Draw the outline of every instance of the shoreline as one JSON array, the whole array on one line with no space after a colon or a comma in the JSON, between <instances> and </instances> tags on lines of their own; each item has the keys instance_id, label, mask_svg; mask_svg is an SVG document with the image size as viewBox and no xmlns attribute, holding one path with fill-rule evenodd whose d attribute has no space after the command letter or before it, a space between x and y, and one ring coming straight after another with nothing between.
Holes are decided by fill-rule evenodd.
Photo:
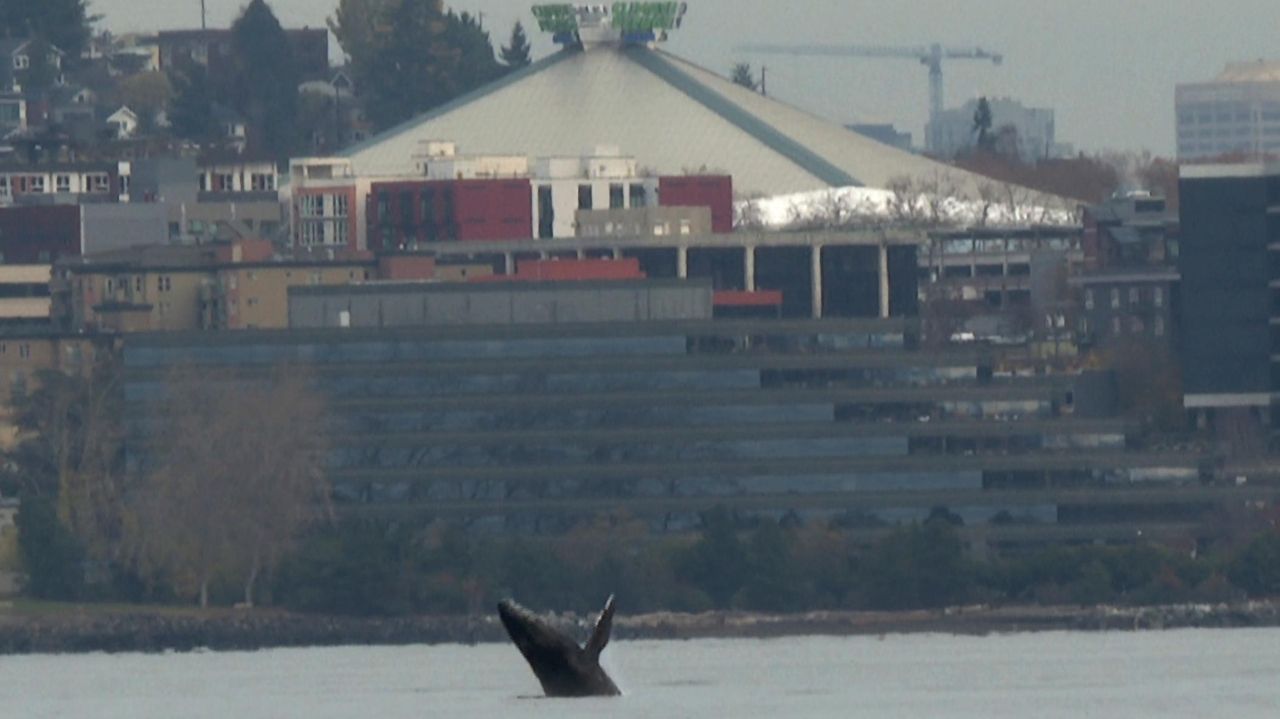
<instances>
[{"instance_id":1,"label":"shoreline","mask_svg":"<svg viewBox=\"0 0 1280 719\"><path fill-rule=\"evenodd\" d=\"M495 616L450 616L390 618L357 618L294 614L272 610L190 610L131 608L104 610L88 605L57 613L30 616L0 611L0 655L83 653L150 653L170 651L252 651L279 648L504 643L508 640ZM1136 631L1193 628L1243 628L1280 627L1280 600L1218 604L1189 604L1153 607L1038 607L1034 606L974 607L898 612L865 612L843 611L782 615L739 612L712 612L700 614L659 613L617 618L613 637L620 640L756 639L809 636L872 636L919 633L974 635L1059 631ZM555 620L571 630L589 626L590 618L560 615Z\"/></svg>"}]
</instances>

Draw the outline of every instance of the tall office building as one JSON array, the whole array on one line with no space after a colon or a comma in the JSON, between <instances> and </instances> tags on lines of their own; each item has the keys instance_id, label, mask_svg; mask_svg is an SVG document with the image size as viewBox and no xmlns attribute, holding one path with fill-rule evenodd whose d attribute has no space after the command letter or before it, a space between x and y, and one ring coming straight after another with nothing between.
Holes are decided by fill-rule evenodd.
<instances>
[{"instance_id":1,"label":"tall office building","mask_svg":"<svg viewBox=\"0 0 1280 719\"><path fill-rule=\"evenodd\" d=\"M1176 102L1178 155L1180 160L1199 160L1229 157L1257 157L1280 154L1280 62L1230 63L1224 72L1211 82L1178 85L1176 92Z\"/></svg>"},{"instance_id":2,"label":"tall office building","mask_svg":"<svg viewBox=\"0 0 1280 719\"><path fill-rule=\"evenodd\" d=\"M1185 406L1209 421L1225 412L1269 422L1277 403L1273 401L1280 389L1280 327L1274 324L1280 317L1280 165L1256 164L1222 165L1184 165L1181 172L1181 239L1179 265L1182 281L1182 351Z\"/></svg>"}]
</instances>

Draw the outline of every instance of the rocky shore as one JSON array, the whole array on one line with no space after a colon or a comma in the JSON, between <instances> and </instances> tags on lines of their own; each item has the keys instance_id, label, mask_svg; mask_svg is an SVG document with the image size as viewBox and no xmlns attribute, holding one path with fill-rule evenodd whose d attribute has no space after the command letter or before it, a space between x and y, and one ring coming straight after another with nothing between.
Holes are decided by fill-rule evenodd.
<instances>
[{"instance_id":1,"label":"rocky shore","mask_svg":"<svg viewBox=\"0 0 1280 719\"><path fill-rule=\"evenodd\" d=\"M96 611L90 608L38 616L0 613L0 654L189 651L199 649L238 651L287 647L505 642L505 637L495 617L427 617L368 619L313 616L260 610L193 613L166 611ZM918 612L822 612L794 615L770 615L728 612L693 614L662 613L618 618L613 635L619 639L761 638L814 635L879 635L895 633L934 633L979 634L1037 631L1122 631L1186 628L1280 627L1280 601L1152 607L970 607ZM590 618L562 615L557 620L568 626L581 625L584 635Z\"/></svg>"}]
</instances>

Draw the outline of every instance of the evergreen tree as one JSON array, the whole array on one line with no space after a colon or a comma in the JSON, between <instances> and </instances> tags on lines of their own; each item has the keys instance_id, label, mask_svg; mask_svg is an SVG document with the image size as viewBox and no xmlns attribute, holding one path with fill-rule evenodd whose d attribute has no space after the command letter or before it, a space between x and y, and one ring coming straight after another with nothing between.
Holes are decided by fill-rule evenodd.
<instances>
[{"instance_id":1,"label":"evergreen tree","mask_svg":"<svg viewBox=\"0 0 1280 719\"><path fill-rule=\"evenodd\" d=\"M502 62L508 69L517 69L527 66L531 63L531 49L521 22L517 21L514 25L508 45L501 49L501 56Z\"/></svg>"},{"instance_id":2,"label":"evergreen tree","mask_svg":"<svg viewBox=\"0 0 1280 719\"><path fill-rule=\"evenodd\" d=\"M59 72L56 65L49 60L52 53L51 44L42 36L38 36L28 45L27 52L31 62L28 68L18 72L18 78L25 94L29 96L42 94L55 86Z\"/></svg>"},{"instance_id":3,"label":"evergreen tree","mask_svg":"<svg viewBox=\"0 0 1280 719\"><path fill-rule=\"evenodd\" d=\"M754 91L759 89L759 86L749 63L738 63L734 65L731 74L731 80L736 84L745 87Z\"/></svg>"},{"instance_id":4,"label":"evergreen tree","mask_svg":"<svg viewBox=\"0 0 1280 719\"><path fill-rule=\"evenodd\" d=\"M178 67L173 77L174 93L169 104L169 119L173 132L177 137L195 142L208 142L215 138L217 129L214 114L215 97L205 68L195 63L187 62Z\"/></svg>"},{"instance_id":5,"label":"evergreen tree","mask_svg":"<svg viewBox=\"0 0 1280 719\"><path fill-rule=\"evenodd\" d=\"M231 103L247 119L250 129L249 145L283 160L290 155L296 140L295 128L299 75L287 35L266 0L252 0L232 26L235 67Z\"/></svg>"},{"instance_id":6,"label":"evergreen tree","mask_svg":"<svg viewBox=\"0 0 1280 719\"><path fill-rule=\"evenodd\" d=\"M992 128L994 120L990 105L986 97L981 97L975 111L973 133L976 137L976 144L979 149L988 150L992 148L993 142Z\"/></svg>"},{"instance_id":7,"label":"evergreen tree","mask_svg":"<svg viewBox=\"0 0 1280 719\"><path fill-rule=\"evenodd\" d=\"M77 60L90 39L92 18L87 12L87 0L0 0L0 36L24 38L29 37L43 38L66 53L66 59L71 62Z\"/></svg>"},{"instance_id":8,"label":"evergreen tree","mask_svg":"<svg viewBox=\"0 0 1280 719\"><path fill-rule=\"evenodd\" d=\"M489 34L479 24L478 18L465 12L459 15L449 12L446 30L446 41L458 58L451 69L450 99L482 86L500 77L504 70L497 60Z\"/></svg>"},{"instance_id":9,"label":"evergreen tree","mask_svg":"<svg viewBox=\"0 0 1280 719\"><path fill-rule=\"evenodd\" d=\"M489 37L473 16L445 11L440 0L342 0L330 26L350 60L354 77L366 114L377 126L385 128L437 107L499 77L504 70L497 60Z\"/></svg>"}]
</instances>

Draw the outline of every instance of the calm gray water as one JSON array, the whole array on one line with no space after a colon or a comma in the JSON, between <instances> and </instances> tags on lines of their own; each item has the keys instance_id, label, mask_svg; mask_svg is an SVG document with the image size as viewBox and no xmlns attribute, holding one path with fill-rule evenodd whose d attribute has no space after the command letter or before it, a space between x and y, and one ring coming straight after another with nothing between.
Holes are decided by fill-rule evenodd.
<instances>
[{"instance_id":1,"label":"calm gray water","mask_svg":"<svg viewBox=\"0 0 1280 719\"><path fill-rule=\"evenodd\" d=\"M362 719L409 717L649 717L667 719L679 717L972 717L977 718L1080 717L1280 717L1280 629L1097 634L1085 633L1026 634L979 638L932 635L850 638L613 643L606 652L607 664L627 696L613 700L552 700L533 698L539 688L518 653L510 646L309 649L238 653L0 657L0 715L7 717L79 717L144 719L154 717L358 717Z\"/></svg>"}]
</instances>

